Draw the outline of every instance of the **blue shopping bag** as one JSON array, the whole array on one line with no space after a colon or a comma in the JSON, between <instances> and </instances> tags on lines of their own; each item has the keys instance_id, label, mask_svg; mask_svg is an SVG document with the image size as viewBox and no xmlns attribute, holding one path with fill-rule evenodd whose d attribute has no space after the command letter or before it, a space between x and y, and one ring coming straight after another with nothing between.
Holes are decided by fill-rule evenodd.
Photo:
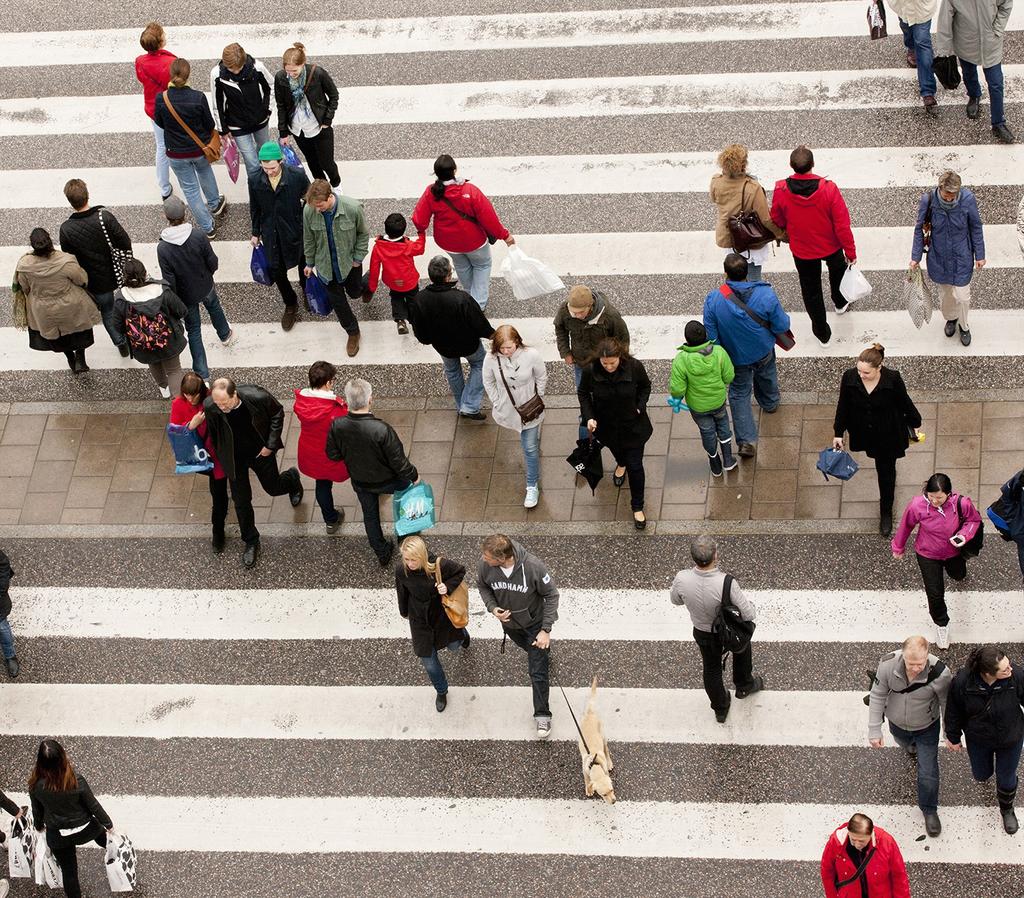
<instances>
[{"instance_id":1,"label":"blue shopping bag","mask_svg":"<svg viewBox=\"0 0 1024 898\"><path fill-rule=\"evenodd\" d=\"M166 429L168 438L175 456L176 463L175 474L205 473L213 469L214 463L209 453L198 434L184 425L168 424Z\"/></svg>"},{"instance_id":2,"label":"blue shopping bag","mask_svg":"<svg viewBox=\"0 0 1024 898\"><path fill-rule=\"evenodd\" d=\"M291 167L302 168L302 164L297 153L293 147L289 144L279 142L283 154L285 163Z\"/></svg>"},{"instance_id":3,"label":"blue shopping bag","mask_svg":"<svg viewBox=\"0 0 1024 898\"><path fill-rule=\"evenodd\" d=\"M830 448L820 451L816 468L821 472L827 482L830 475L840 480L849 481L859 469L859 465L845 450Z\"/></svg>"},{"instance_id":4,"label":"blue shopping bag","mask_svg":"<svg viewBox=\"0 0 1024 898\"><path fill-rule=\"evenodd\" d=\"M333 311L326 286L315 272L306 280L304 291L310 312L320 316L327 316Z\"/></svg>"},{"instance_id":5,"label":"blue shopping bag","mask_svg":"<svg viewBox=\"0 0 1024 898\"><path fill-rule=\"evenodd\" d=\"M397 536L402 537L428 529L436 523L433 491L430 485L422 482L412 486L401 492L394 494L393 499L394 525Z\"/></svg>"},{"instance_id":6,"label":"blue shopping bag","mask_svg":"<svg viewBox=\"0 0 1024 898\"><path fill-rule=\"evenodd\" d=\"M270 274L270 268L265 250L261 243L253 248L251 259L251 273L254 282L266 286L274 284Z\"/></svg>"}]
</instances>

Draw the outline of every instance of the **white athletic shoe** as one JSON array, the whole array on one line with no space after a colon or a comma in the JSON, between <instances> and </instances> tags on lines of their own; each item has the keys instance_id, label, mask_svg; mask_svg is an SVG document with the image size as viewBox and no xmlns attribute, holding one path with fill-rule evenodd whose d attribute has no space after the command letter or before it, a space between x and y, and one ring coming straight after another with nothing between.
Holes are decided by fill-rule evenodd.
<instances>
[{"instance_id":1,"label":"white athletic shoe","mask_svg":"<svg viewBox=\"0 0 1024 898\"><path fill-rule=\"evenodd\" d=\"M529 509L537 506L539 501L539 486L527 486L524 502L524 507Z\"/></svg>"},{"instance_id":2,"label":"white athletic shoe","mask_svg":"<svg viewBox=\"0 0 1024 898\"><path fill-rule=\"evenodd\" d=\"M539 718L536 720L537 728L537 738L540 740L546 740L549 738L551 730L551 718Z\"/></svg>"},{"instance_id":3,"label":"white athletic shoe","mask_svg":"<svg viewBox=\"0 0 1024 898\"><path fill-rule=\"evenodd\" d=\"M235 341L236 337L234 330L232 329L224 340L220 341L225 348L231 347Z\"/></svg>"},{"instance_id":4,"label":"white athletic shoe","mask_svg":"<svg viewBox=\"0 0 1024 898\"><path fill-rule=\"evenodd\" d=\"M949 627L948 626L937 626L936 646L940 649L948 649L950 644L949 639Z\"/></svg>"},{"instance_id":5,"label":"white athletic shoe","mask_svg":"<svg viewBox=\"0 0 1024 898\"><path fill-rule=\"evenodd\" d=\"M171 392L169 386L160 386L158 387L161 397L164 399L171 399Z\"/></svg>"}]
</instances>

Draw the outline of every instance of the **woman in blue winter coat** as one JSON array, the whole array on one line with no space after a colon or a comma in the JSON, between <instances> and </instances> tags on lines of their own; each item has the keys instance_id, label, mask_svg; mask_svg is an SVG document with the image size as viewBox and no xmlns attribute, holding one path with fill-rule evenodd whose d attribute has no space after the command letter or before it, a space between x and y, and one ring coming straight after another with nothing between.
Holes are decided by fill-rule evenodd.
<instances>
[{"instance_id":1,"label":"woman in blue winter coat","mask_svg":"<svg viewBox=\"0 0 1024 898\"><path fill-rule=\"evenodd\" d=\"M918 268L925 249L925 238L929 239L927 270L930 280L938 285L946 337L953 337L958 329L961 343L967 347L971 342L968 318L970 299L970 283L974 269L982 269L986 263L982 223L974 194L962 186L961 178L956 172L946 171L940 177L937 188L921 197L915 229L910 267Z\"/></svg>"}]
</instances>

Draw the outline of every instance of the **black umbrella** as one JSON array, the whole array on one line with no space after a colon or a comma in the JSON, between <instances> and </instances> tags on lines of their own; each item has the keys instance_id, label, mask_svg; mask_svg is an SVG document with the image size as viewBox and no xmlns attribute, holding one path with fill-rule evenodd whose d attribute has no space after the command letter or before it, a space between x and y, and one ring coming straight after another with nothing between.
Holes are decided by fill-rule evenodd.
<instances>
[{"instance_id":1,"label":"black umbrella","mask_svg":"<svg viewBox=\"0 0 1024 898\"><path fill-rule=\"evenodd\" d=\"M603 467L601 455L602 446L596 439L592 438L578 440L576 448L566 460L576 473L584 477L590 486L593 493L603 476Z\"/></svg>"}]
</instances>

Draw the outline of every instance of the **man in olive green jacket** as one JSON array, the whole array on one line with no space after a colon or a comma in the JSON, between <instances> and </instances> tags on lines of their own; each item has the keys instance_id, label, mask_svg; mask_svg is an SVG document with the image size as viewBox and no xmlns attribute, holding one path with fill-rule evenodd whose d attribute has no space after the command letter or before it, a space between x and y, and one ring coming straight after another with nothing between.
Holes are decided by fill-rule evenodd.
<instances>
[{"instance_id":1,"label":"man in olive green jacket","mask_svg":"<svg viewBox=\"0 0 1024 898\"><path fill-rule=\"evenodd\" d=\"M327 181L318 179L313 181L306 195L306 205L303 210L303 238L306 278L314 274L326 285L335 313L348 335L347 353L350 358L358 353L360 341L359 325L349 303L349 298L354 299L362 293L362 262L367 252L369 236L361 203L332 189Z\"/></svg>"}]
</instances>

